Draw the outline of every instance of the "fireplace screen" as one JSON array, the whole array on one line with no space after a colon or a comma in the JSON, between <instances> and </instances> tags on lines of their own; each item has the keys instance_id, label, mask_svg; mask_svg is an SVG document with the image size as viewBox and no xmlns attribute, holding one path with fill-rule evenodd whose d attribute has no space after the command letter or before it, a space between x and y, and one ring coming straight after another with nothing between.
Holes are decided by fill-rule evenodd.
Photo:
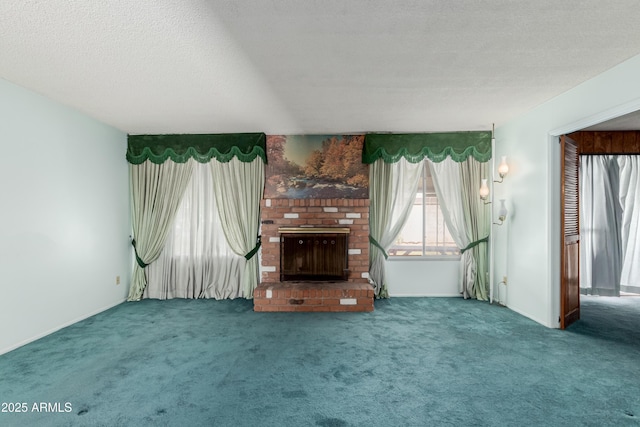
<instances>
[{"instance_id":1,"label":"fireplace screen","mask_svg":"<svg viewBox=\"0 0 640 427\"><path fill-rule=\"evenodd\" d=\"M280 267L280 281L318 281L347 280L348 274L348 240L349 228L302 228L283 228L279 229L281 236Z\"/></svg>"}]
</instances>

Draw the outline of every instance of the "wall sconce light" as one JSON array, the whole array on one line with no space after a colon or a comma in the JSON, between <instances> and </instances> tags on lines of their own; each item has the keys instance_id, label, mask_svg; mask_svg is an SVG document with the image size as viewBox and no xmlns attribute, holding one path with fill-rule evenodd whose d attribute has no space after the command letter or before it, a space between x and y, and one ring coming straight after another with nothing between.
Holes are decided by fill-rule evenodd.
<instances>
[{"instance_id":1,"label":"wall sconce light","mask_svg":"<svg viewBox=\"0 0 640 427\"><path fill-rule=\"evenodd\" d=\"M487 183L487 179L483 178L481 181L481 186L479 191L480 197L486 204L492 203L489 200L487 203L487 199L490 193L490 191Z\"/></svg>"},{"instance_id":2,"label":"wall sconce light","mask_svg":"<svg viewBox=\"0 0 640 427\"><path fill-rule=\"evenodd\" d=\"M505 177L509 171L509 167L506 160L506 156L502 156L500 165L498 167L498 175L500 176L500 180L494 180L493 183L502 183ZM487 200L490 194L490 190L488 184L487 185L488 179L483 178L481 182L481 186L479 190L480 198L487 204L492 202Z\"/></svg>"},{"instance_id":3,"label":"wall sconce light","mask_svg":"<svg viewBox=\"0 0 640 427\"><path fill-rule=\"evenodd\" d=\"M481 199L485 205L492 203L492 199L490 197L490 189L488 185L488 179L482 178L479 193ZM498 174L500 178L499 180L493 180L493 183L502 183L509 170L509 166L506 160L506 156L502 156L501 161L497 169ZM501 205L498 212L498 218L499 222L492 222L496 225L502 225L506 219L508 212L505 203L505 199L500 199ZM492 151L495 150L495 124L492 127Z\"/></svg>"},{"instance_id":4,"label":"wall sconce light","mask_svg":"<svg viewBox=\"0 0 640 427\"><path fill-rule=\"evenodd\" d=\"M508 211L505 204L505 199L500 199L501 205L498 212L498 218L499 222L494 222L493 224L501 226L503 224L507 217Z\"/></svg>"},{"instance_id":5,"label":"wall sconce light","mask_svg":"<svg viewBox=\"0 0 640 427\"><path fill-rule=\"evenodd\" d=\"M498 173L500 177L500 181L494 180L494 182L498 183L502 183L504 178L507 174L509 171L509 167L506 161L506 156L501 156L501 161L498 167Z\"/></svg>"}]
</instances>

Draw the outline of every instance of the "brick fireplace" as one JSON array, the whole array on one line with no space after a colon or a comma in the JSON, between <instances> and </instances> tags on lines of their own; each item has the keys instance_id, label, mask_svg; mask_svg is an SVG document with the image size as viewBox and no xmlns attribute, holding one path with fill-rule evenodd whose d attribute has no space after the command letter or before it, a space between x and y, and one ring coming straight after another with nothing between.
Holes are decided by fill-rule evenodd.
<instances>
[{"instance_id":1,"label":"brick fireplace","mask_svg":"<svg viewBox=\"0 0 640 427\"><path fill-rule=\"evenodd\" d=\"M369 245L368 239L369 229L369 199L263 199L261 203L262 240L261 255L261 282L254 292L254 311L373 311L373 287L368 283ZM347 262L348 267L343 277L337 280L317 281L302 280L296 281L281 280L281 268L280 253L282 242L282 230L298 227L307 230L317 228L329 232L336 230L345 230L348 234Z\"/></svg>"}]
</instances>

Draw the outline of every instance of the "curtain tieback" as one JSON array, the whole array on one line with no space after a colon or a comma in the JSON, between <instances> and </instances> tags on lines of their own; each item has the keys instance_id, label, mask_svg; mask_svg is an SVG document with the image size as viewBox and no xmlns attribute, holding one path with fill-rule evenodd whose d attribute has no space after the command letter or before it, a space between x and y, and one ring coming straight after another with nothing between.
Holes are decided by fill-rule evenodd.
<instances>
[{"instance_id":1,"label":"curtain tieback","mask_svg":"<svg viewBox=\"0 0 640 427\"><path fill-rule=\"evenodd\" d=\"M461 254L462 254L466 251L475 247L482 243L484 243L488 242L489 237L487 234L487 236L481 239L472 242L464 248L460 250Z\"/></svg>"},{"instance_id":2,"label":"curtain tieback","mask_svg":"<svg viewBox=\"0 0 640 427\"><path fill-rule=\"evenodd\" d=\"M384 254L385 259L388 259L388 255L385 249L370 235L368 237L371 244L375 246L382 251L383 256Z\"/></svg>"},{"instance_id":3,"label":"curtain tieback","mask_svg":"<svg viewBox=\"0 0 640 427\"><path fill-rule=\"evenodd\" d=\"M147 264L139 257L136 246L136 242L134 238L132 241L132 247L133 245L136 260L139 266L144 269L144 268L149 265Z\"/></svg>"},{"instance_id":4,"label":"curtain tieback","mask_svg":"<svg viewBox=\"0 0 640 427\"><path fill-rule=\"evenodd\" d=\"M244 256L247 261L251 259L258 251L261 246L261 238L260 234L257 238L257 242L254 248Z\"/></svg>"}]
</instances>

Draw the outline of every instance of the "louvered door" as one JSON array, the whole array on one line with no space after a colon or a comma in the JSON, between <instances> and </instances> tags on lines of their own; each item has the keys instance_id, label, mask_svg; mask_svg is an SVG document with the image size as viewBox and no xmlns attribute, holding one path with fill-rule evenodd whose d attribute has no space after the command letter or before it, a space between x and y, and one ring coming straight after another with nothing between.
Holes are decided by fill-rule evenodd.
<instances>
[{"instance_id":1,"label":"louvered door","mask_svg":"<svg viewBox=\"0 0 640 427\"><path fill-rule=\"evenodd\" d=\"M579 155L577 143L566 136L561 136L560 140L561 146L561 295L560 326L562 330L580 318L579 266L579 245L580 241L579 206Z\"/></svg>"}]
</instances>

